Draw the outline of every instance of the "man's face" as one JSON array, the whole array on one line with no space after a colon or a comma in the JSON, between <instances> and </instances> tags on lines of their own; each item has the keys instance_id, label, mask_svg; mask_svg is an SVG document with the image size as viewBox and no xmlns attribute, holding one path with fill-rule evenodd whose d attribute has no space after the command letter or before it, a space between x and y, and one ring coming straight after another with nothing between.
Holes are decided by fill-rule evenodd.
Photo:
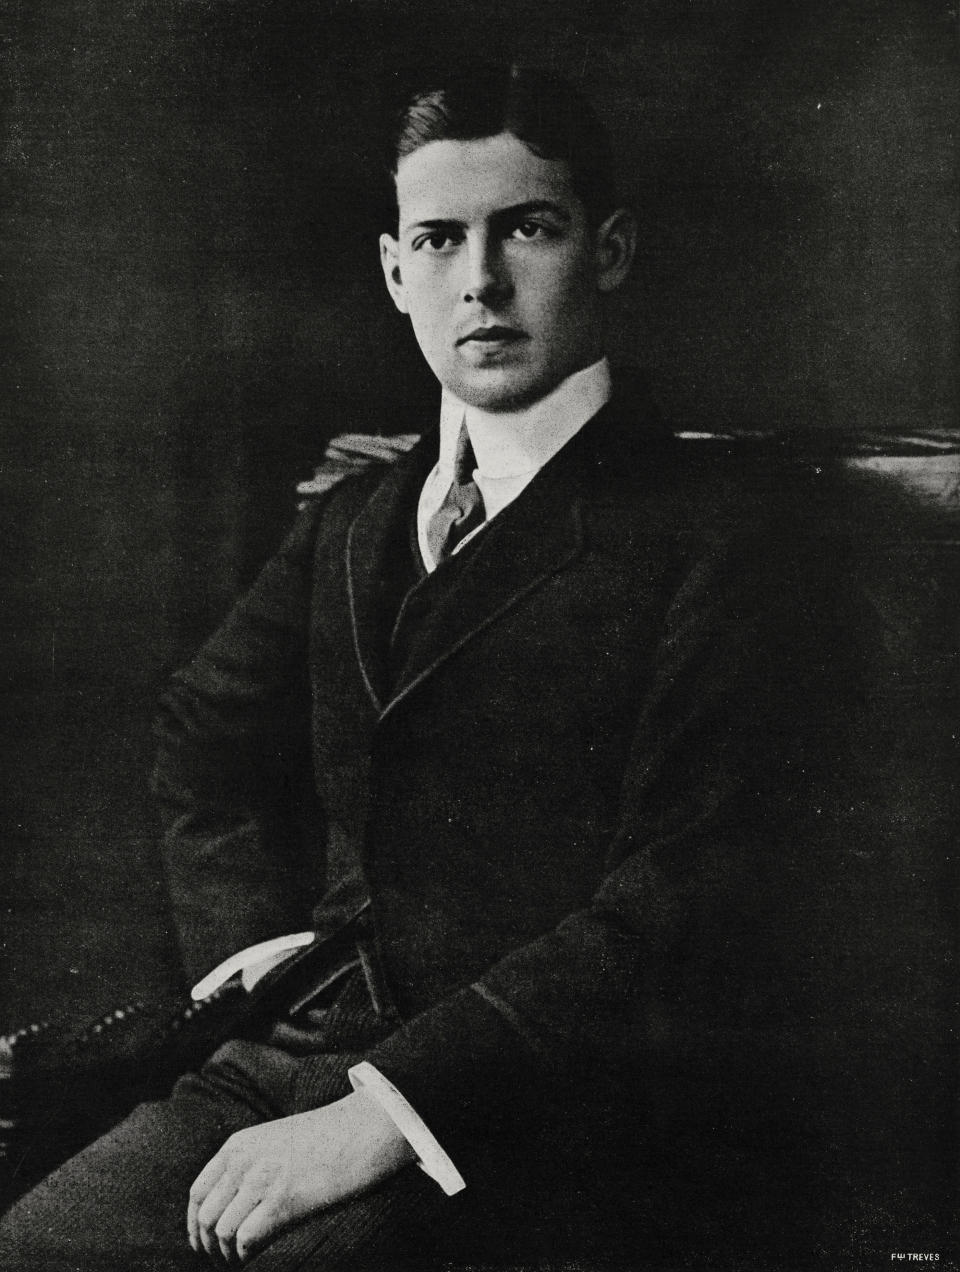
<instances>
[{"instance_id":1,"label":"man's face","mask_svg":"<svg viewBox=\"0 0 960 1272\"><path fill-rule=\"evenodd\" d=\"M409 314L419 346L438 380L462 401L494 412L528 405L552 390L566 376L596 360L602 353L598 306L600 292L613 286L604 270L603 229L592 233L582 203L572 188L566 163L538 157L509 132L478 140L431 142L400 161L397 177L399 237L381 236L381 255L388 287L399 310Z\"/></svg>"}]
</instances>

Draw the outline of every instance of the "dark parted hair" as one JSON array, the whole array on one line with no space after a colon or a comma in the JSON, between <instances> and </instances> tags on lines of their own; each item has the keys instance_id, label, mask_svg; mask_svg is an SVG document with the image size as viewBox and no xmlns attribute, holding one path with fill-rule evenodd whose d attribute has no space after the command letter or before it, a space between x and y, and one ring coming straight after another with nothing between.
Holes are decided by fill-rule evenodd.
<instances>
[{"instance_id":1,"label":"dark parted hair","mask_svg":"<svg viewBox=\"0 0 960 1272\"><path fill-rule=\"evenodd\" d=\"M389 145L388 166L394 179L400 160L431 142L443 140L478 140L509 131L539 157L566 162L574 190L584 205L591 225L597 227L617 206L611 149L608 136L589 102L572 84L555 74L515 64L484 64L422 82L410 92L396 118Z\"/></svg>"}]
</instances>

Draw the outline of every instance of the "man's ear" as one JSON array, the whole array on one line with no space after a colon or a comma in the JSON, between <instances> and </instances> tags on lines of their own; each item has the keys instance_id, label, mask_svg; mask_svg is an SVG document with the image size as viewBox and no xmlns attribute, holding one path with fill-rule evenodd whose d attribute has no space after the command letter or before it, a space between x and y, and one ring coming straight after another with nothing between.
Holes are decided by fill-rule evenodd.
<instances>
[{"instance_id":1,"label":"man's ear","mask_svg":"<svg viewBox=\"0 0 960 1272\"><path fill-rule=\"evenodd\" d=\"M404 294L399 261L399 244L397 239L386 233L382 233L379 240L381 264L385 279L387 288L396 307L402 313L407 313L408 309Z\"/></svg>"},{"instance_id":2,"label":"man's ear","mask_svg":"<svg viewBox=\"0 0 960 1272\"><path fill-rule=\"evenodd\" d=\"M601 224L596 233L597 284L600 291L611 292L620 286L627 277L635 255L637 238L637 225L633 213L624 207L615 211Z\"/></svg>"}]
</instances>

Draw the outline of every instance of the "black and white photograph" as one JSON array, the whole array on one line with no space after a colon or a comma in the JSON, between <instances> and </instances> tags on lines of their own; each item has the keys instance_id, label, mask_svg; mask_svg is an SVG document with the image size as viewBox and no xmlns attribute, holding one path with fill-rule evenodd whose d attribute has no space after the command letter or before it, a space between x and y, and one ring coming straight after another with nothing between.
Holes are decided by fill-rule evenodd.
<instances>
[{"instance_id":1,"label":"black and white photograph","mask_svg":"<svg viewBox=\"0 0 960 1272\"><path fill-rule=\"evenodd\" d=\"M0 1272L860 1272L960 1268L960 886L960 32L956 5L920 0L181 0L0 0L0 774Z\"/></svg>"}]
</instances>

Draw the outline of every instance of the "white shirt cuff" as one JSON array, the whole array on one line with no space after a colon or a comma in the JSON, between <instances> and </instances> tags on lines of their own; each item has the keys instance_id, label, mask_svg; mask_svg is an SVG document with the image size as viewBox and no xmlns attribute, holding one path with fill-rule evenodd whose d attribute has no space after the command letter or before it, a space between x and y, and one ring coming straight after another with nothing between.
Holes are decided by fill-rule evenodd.
<instances>
[{"instance_id":1,"label":"white shirt cuff","mask_svg":"<svg viewBox=\"0 0 960 1272\"><path fill-rule=\"evenodd\" d=\"M348 1076L355 1091L362 1091L375 1100L394 1123L416 1153L419 1167L439 1185L446 1195L453 1195L463 1190L466 1184L453 1162L441 1147L424 1122L396 1087L377 1069L367 1061L362 1061L348 1070Z\"/></svg>"},{"instance_id":2,"label":"white shirt cuff","mask_svg":"<svg viewBox=\"0 0 960 1272\"><path fill-rule=\"evenodd\" d=\"M191 989L191 996L194 1001L200 1001L209 996L239 972L242 976L243 986L249 991L266 972L300 948L312 943L315 938L315 932L307 931L273 938L246 948L231 955L205 976Z\"/></svg>"}]
</instances>

